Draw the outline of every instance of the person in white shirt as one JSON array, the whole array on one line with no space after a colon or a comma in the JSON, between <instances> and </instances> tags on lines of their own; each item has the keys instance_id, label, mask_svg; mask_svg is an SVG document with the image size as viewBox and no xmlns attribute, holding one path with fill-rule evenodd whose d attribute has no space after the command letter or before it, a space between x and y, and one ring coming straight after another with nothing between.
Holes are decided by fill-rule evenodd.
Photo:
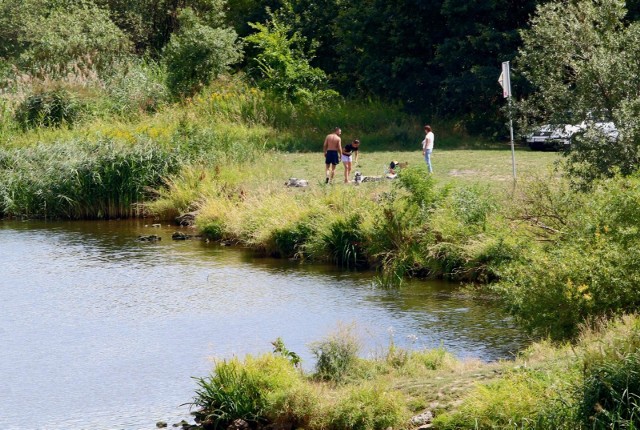
<instances>
[{"instance_id":1,"label":"person in white shirt","mask_svg":"<svg viewBox=\"0 0 640 430\"><path fill-rule=\"evenodd\" d=\"M431 161L431 154L433 150L434 144L434 134L430 125L425 125L424 128L426 134L425 138L422 143L423 149L423 155L425 159L426 165L427 163L429 173L433 172Z\"/></svg>"}]
</instances>

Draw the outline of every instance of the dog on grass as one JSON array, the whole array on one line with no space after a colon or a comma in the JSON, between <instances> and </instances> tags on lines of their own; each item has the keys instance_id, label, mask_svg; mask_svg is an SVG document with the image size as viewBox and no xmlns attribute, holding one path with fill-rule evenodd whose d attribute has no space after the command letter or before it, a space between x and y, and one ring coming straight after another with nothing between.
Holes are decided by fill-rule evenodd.
<instances>
[{"instance_id":1,"label":"dog on grass","mask_svg":"<svg viewBox=\"0 0 640 430\"><path fill-rule=\"evenodd\" d=\"M290 178L285 182L285 186L290 187L307 187L308 185L308 181L304 179Z\"/></svg>"},{"instance_id":2,"label":"dog on grass","mask_svg":"<svg viewBox=\"0 0 640 430\"><path fill-rule=\"evenodd\" d=\"M355 174L354 180L356 184L359 184L365 182L375 182L384 180L384 176L365 176L360 173L362 172L356 171Z\"/></svg>"}]
</instances>

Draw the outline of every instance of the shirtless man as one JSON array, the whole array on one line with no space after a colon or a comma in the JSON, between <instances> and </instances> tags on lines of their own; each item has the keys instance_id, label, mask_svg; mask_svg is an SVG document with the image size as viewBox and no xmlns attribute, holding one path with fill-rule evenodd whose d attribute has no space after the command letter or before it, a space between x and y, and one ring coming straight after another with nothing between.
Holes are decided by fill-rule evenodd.
<instances>
[{"instance_id":1,"label":"shirtless man","mask_svg":"<svg viewBox=\"0 0 640 430\"><path fill-rule=\"evenodd\" d=\"M337 126L332 133L325 138L323 149L325 158L326 169L325 170L326 177L325 178L325 183L333 182L336 166L339 162L341 155L342 157L341 134L341 129Z\"/></svg>"}]
</instances>

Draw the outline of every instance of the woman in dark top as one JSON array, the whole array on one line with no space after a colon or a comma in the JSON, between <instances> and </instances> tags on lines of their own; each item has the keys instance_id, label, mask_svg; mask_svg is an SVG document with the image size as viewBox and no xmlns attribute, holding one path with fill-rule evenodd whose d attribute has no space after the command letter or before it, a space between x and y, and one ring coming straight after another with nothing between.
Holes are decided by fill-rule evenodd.
<instances>
[{"instance_id":1,"label":"woman in dark top","mask_svg":"<svg viewBox=\"0 0 640 430\"><path fill-rule=\"evenodd\" d=\"M352 160L355 159L356 164L358 159L359 147L360 142L357 138L344 147L342 153L342 161L344 165L345 169L345 183L351 182L349 179L351 173L352 165Z\"/></svg>"}]
</instances>

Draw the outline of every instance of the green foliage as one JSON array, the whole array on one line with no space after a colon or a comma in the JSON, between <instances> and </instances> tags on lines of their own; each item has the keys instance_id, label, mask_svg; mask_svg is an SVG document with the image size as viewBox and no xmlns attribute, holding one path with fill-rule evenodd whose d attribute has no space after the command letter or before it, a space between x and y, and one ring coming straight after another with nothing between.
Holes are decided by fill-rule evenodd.
<instances>
[{"instance_id":1,"label":"green foliage","mask_svg":"<svg viewBox=\"0 0 640 430\"><path fill-rule=\"evenodd\" d=\"M166 71L162 65L149 60L137 60L133 58L125 62L116 64L104 79L106 92L110 103L110 109L120 115L129 117L136 113L155 113L168 99L168 91L165 85L166 77Z\"/></svg>"},{"instance_id":2,"label":"green foliage","mask_svg":"<svg viewBox=\"0 0 640 430\"><path fill-rule=\"evenodd\" d=\"M268 413L272 412L273 402L300 383L300 375L290 364L286 358L268 355L255 358L248 356L242 363L236 358L226 361L217 362L211 377L196 379L198 387L191 405L197 409L194 414L197 421L201 422L206 428L225 428L236 419L242 419L253 425L266 422Z\"/></svg>"},{"instance_id":3,"label":"green foliage","mask_svg":"<svg viewBox=\"0 0 640 430\"><path fill-rule=\"evenodd\" d=\"M613 359L596 364L591 364L586 370L584 387L581 391L582 399L579 411L584 425L596 429L623 428L640 428L640 352L637 351L622 353Z\"/></svg>"},{"instance_id":4,"label":"green foliage","mask_svg":"<svg viewBox=\"0 0 640 430\"><path fill-rule=\"evenodd\" d=\"M438 415L434 420L434 427L440 429L483 428L492 429L532 429L537 428L538 414L547 397L546 393L554 382L549 376L541 372L523 370L513 372L497 381L486 384L478 384L464 400L459 409L455 413Z\"/></svg>"},{"instance_id":5,"label":"green foliage","mask_svg":"<svg viewBox=\"0 0 640 430\"><path fill-rule=\"evenodd\" d=\"M314 232L311 226L305 222L299 222L289 228L283 228L275 230L273 234L276 247L279 255L287 257L297 257L304 254L304 246Z\"/></svg>"},{"instance_id":6,"label":"green foliage","mask_svg":"<svg viewBox=\"0 0 640 430\"><path fill-rule=\"evenodd\" d=\"M211 220L205 225L200 227L202 234L209 239L214 240L219 240L224 238L225 230L223 221L218 220Z\"/></svg>"},{"instance_id":7,"label":"green foliage","mask_svg":"<svg viewBox=\"0 0 640 430\"><path fill-rule=\"evenodd\" d=\"M78 122L82 117L86 110L86 106L73 94L64 88L59 87L49 90L45 90L29 96L16 107L15 118L17 122L23 129L27 129L41 127L59 127L63 125L72 126Z\"/></svg>"},{"instance_id":8,"label":"green foliage","mask_svg":"<svg viewBox=\"0 0 640 430\"><path fill-rule=\"evenodd\" d=\"M398 174L398 187L407 191L409 195L405 198L410 205L419 209L423 212L432 209L442 196L436 192L434 177L428 173L425 167L421 166L404 169Z\"/></svg>"},{"instance_id":9,"label":"green foliage","mask_svg":"<svg viewBox=\"0 0 640 430\"><path fill-rule=\"evenodd\" d=\"M446 361L446 360L451 358L451 355L442 347L420 351L415 351L411 353L409 357L411 361L417 362L424 367L429 370L437 370L442 368Z\"/></svg>"},{"instance_id":10,"label":"green foliage","mask_svg":"<svg viewBox=\"0 0 640 430\"><path fill-rule=\"evenodd\" d=\"M382 430L399 425L403 420L405 409L403 405L403 399L399 393L390 391L387 387L379 387L366 384L356 388L351 388L345 397L341 399L330 411L330 428L337 430Z\"/></svg>"},{"instance_id":11,"label":"green foliage","mask_svg":"<svg viewBox=\"0 0 640 430\"><path fill-rule=\"evenodd\" d=\"M330 225L327 232L323 233L322 240L328 253L336 264L342 267L349 268L362 267L367 261L364 252L363 241L365 236L360 227L362 219L359 214L353 214L347 218L337 220Z\"/></svg>"},{"instance_id":12,"label":"green foliage","mask_svg":"<svg viewBox=\"0 0 640 430\"><path fill-rule=\"evenodd\" d=\"M616 320L598 324L595 328L583 333L579 345L585 349L581 355L583 376L582 383L574 388L574 396L578 421L582 421L584 426L598 429L611 428L625 428L636 429L640 427L640 326L637 316L627 316Z\"/></svg>"},{"instance_id":13,"label":"green foliage","mask_svg":"<svg viewBox=\"0 0 640 430\"><path fill-rule=\"evenodd\" d=\"M180 13L179 17L181 24L180 30L174 34L165 49L163 55L167 70L167 85L171 93L176 96L190 96L197 92L222 73L228 70L231 65L237 63L242 57L241 45L237 41L237 35L232 29L219 27L212 27L203 22L190 8L185 8Z\"/></svg>"},{"instance_id":14,"label":"green foliage","mask_svg":"<svg viewBox=\"0 0 640 430\"><path fill-rule=\"evenodd\" d=\"M294 367L299 367L302 361L300 356L296 353L290 350L286 347L282 338L278 337L272 344L274 348L274 353L278 354L288 359Z\"/></svg>"},{"instance_id":15,"label":"green foliage","mask_svg":"<svg viewBox=\"0 0 640 430\"><path fill-rule=\"evenodd\" d=\"M530 121L568 122L567 115L574 124L586 121L587 132L575 140L575 144L567 154L568 170L579 184L588 186L594 178L612 176L618 171L625 175L635 171L638 163L639 126L637 93L634 89L640 85L640 66L636 60L640 54L640 22L625 22L626 11L624 0L582 0L577 2L552 2L539 5L530 29L521 31L523 43L518 60L518 67L535 87L535 91L521 107ZM614 122L620 133L617 139L610 139L598 132L593 120Z\"/></svg>"},{"instance_id":16,"label":"green foliage","mask_svg":"<svg viewBox=\"0 0 640 430\"><path fill-rule=\"evenodd\" d=\"M139 215L141 210L139 206L147 198L149 188L159 186L163 178L177 170L177 160L175 156L150 143L141 143L133 147L120 145L110 140L104 140L97 142L76 141L57 144L43 144L30 148L15 150L4 150L0 152L0 213L4 216L25 216L78 219L129 217Z\"/></svg>"},{"instance_id":17,"label":"green foliage","mask_svg":"<svg viewBox=\"0 0 640 430\"><path fill-rule=\"evenodd\" d=\"M53 71L58 69L63 76L67 66L79 60L103 70L130 49L130 41L110 19L108 12L96 6L91 0L65 0L56 2L48 1L38 8L30 8L29 2L20 8L36 13L24 18L24 27L19 29L18 42L26 48L20 53L19 62L22 68L35 70L44 69Z\"/></svg>"},{"instance_id":18,"label":"green foliage","mask_svg":"<svg viewBox=\"0 0 640 430\"><path fill-rule=\"evenodd\" d=\"M275 14L270 14L270 19L266 24L256 23L249 23L256 32L246 37L246 41L255 45L259 51L255 58L258 80L258 84L266 90L285 100L296 102L314 102L325 103L336 97L337 93L322 89L326 81L326 75L321 69L312 67L310 63L311 58L304 51L305 40L299 33L295 32Z\"/></svg>"},{"instance_id":19,"label":"green foliage","mask_svg":"<svg viewBox=\"0 0 640 430\"><path fill-rule=\"evenodd\" d=\"M422 243L428 232L423 229L421 220L410 215L405 210L398 210L391 204L383 209L382 216L376 220L372 234L377 240L370 240L369 251L378 264L379 274L376 281L383 286L400 286L406 277L416 275L416 270L424 269L424 248Z\"/></svg>"},{"instance_id":20,"label":"green foliage","mask_svg":"<svg viewBox=\"0 0 640 430\"><path fill-rule=\"evenodd\" d=\"M638 179L634 177L604 181L594 185L594 190L580 198L564 199L561 190L556 192L548 190L549 196L542 196L538 201L552 201L560 204L547 214L549 220L557 214L563 214L563 218L556 218L553 230L545 229L546 235L555 230L548 246L528 248L524 256L502 272L503 278L495 288L502 294L511 310L529 329L559 338L570 337L576 334L582 321L634 310L640 303L640 295L636 287L640 280L639 249L637 245L638 232L636 210L639 210ZM531 210L524 208L525 213L534 214L542 210L546 205L535 203ZM534 225L544 222L544 218L533 217Z\"/></svg>"},{"instance_id":21,"label":"green foliage","mask_svg":"<svg viewBox=\"0 0 640 430\"><path fill-rule=\"evenodd\" d=\"M228 162L245 162L253 160L259 151L258 143L250 133L244 133L240 130L231 130L227 127L212 125L201 125L195 122L181 120L172 138L172 143L177 151L188 161L202 164L217 165Z\"/></svg>"},{"instance_id":22,"label":"green foliage","mask_svg":"<svg viewBox=\"0 0 640 430\"><path fill-rule=\"evenodd\" d=\"M357 362L360 345L353 332L353 327L341 327L336 332L331 334L324 339L310 344L311 351L316 358L316 377L322 380L332 381L338 383L342 382L353 369Z\"/></svg>"},{"instance_id":23,"label":"green foliage","mask_svg":"<svg viewBox=\"0 0 640 430\"><path fill-rule=\"evenodd\" d=\"M370 252L380 263L379 268L381 273L378 279L378 283L385 286L400 286L405 277L415 275L421 271L426 272L426 259L425 252L427 244L434 239L427 225L428 216L441 201L447 193L437 189L435 181L423 166L406 168L401 170L394 186L394 191L386 196L382 211L383 216L376 219L373 236L377 239L371 241Z\"/></svg>"},{"instance_id":24,"label":"green foliage","mask_svg":"<svg viewBox=\"0 0 640 430\"><path fill-rule=\"evenodd\" d=\"M455 217L465 224L473 226L477 226L484 230L486 229L487 219L497 208L497 204L487 188L482 189L478 186L472 186L470 187L464 187L456 188L451 195L451 205Z\"/></svg>"},{"instance_id":25,"label":"green foliage","mask_svg":"<svg viewBox=\"0 0 640 430\"><path fill-rule=\"evenodd\" d=\"M467 2L463 0L442 1L441 16L437 25L444 25L450 31L443 31L444 40L439 40L434 61L442 70L439 92L448 95L441 98L437 96L441 110L445 112L455 112L453 117L471 133L507 140L508 127L504 118L499 112L501 106L505 104L496 81L499 74L500 62L513 59L521 43L518 30L528 27L528 21L536 5L543 2L536 0L524 0L516 2L491 0L480 2ZM521 97L526 94L526 87L521 84L520 74L514 69L512 75L512 87L515 97Z\"/></svg>"},{"instance_id":26,"label":"green foliage","mask_svg":"<svg viewBox=\"0 0 640 430\"><path fill-rule=\"evenodd\" d=\"M17 125L14 119L14 115L11 109L10 103L4 98L0 100L0 137L3 141L7 141L9 137L12 133Z\"/></svg>"},{"instance_id":27,"label":"green foliage","mask_svg":"<svg viewBox=\"0 0 640 430\"><path fill-rule=\"evenodd\" d=\"M112 21L134 42L137 52L141 54L150 54L155 58L163 49L171 37L181 25L177 17L181 9L187 6L193 9L209 26L220 26L224 20L223 6L226 3L222 0L192 0L186 1L164 0L138 0L134 1L122 0L92 0L101 7L109 10Z\"/></svg>"}]
</instances>

